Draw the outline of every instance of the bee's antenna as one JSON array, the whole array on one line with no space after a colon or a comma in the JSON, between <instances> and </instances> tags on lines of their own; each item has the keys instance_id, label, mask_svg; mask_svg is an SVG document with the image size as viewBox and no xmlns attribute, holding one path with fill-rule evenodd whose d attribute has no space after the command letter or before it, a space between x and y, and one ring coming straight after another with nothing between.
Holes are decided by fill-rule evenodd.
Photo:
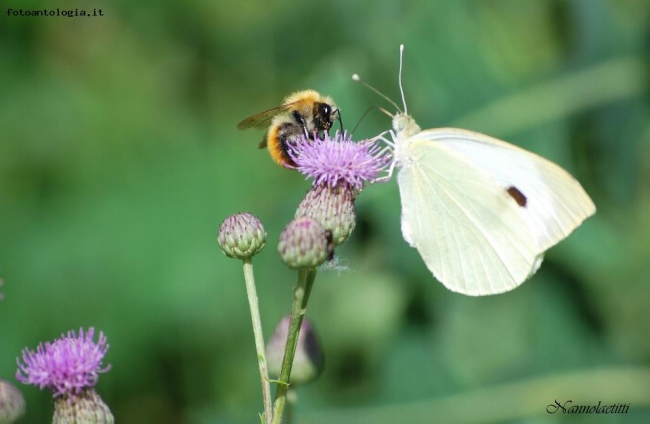
<instances>
[{"instance_id":1,"label":"bee's antenna","mask_svg":"<svg viewBox=\"0 0 650 424\"><path fill-rule=\"evenodd\" d=\"M402 43L400 46L400 51L399 72L398 81L399 83L399 87L404 108L404 114L408 114L407 111L407 105L406 105L404 93L402 83L402 70L403 58L404 46Z\"/></svg>"},{"instance_id":2,"label":"bee's antenna","mask_svg":"<svg viewBox=\"0 0 650 424\"><path fill-rule=\"evenodd\" d=\"M335 112L337 115L340 126L340 130L341 132L345 131L343 129L342 117L341 116L340 109L336 109Z\"/></svg>"},{"instance_id":3,"label":"bee's antenna","mask_svg":"<svg viewBox=\"0 0 650 424\"><path fill-rule=\"evenodd\" d=\"M401 113L401 110L397 104L388 97L372 86L361 80L361 77L357 74L353 74L352 77L353 80L358 82L362 84L386 100L394 106L397 110L397 111ZM384 110L380 108L378 109L382 110L390 116L392 117L393 115Z\"/></svg>"}]
</instances>

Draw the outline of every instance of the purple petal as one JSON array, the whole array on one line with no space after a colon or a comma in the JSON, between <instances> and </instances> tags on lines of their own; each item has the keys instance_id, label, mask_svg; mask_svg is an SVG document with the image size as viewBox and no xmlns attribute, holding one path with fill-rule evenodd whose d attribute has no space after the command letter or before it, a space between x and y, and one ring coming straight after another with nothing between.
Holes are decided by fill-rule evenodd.
<instances>
[{"instance_id":1,"label":"purple petal","mask_svg":"<svg viewBox=\"0 0 650 424\"><path fill-rule=\"evenodd\" d=\"M52 342L41 343L37 347L35 352L25 348L22 353L22 364L18 358L17 363L16 379L25 384L31 384L42 389L47 388L52 391L55 397L70 393L77 394L86 388L92 387L97 383L99 374L109 370L110 366L102 367L102 361L109 347L105 335L100 332L98 342L94 343L94 329L90 328L86 333L81 328L77 336L73 330Z\"/></svg>"},{"instance_id":2,"label":"purple petal","mask_svg":"<svg viewBox=\"0 0 650 424\"><path fill-rule=\"evenodd\" d=\"M355 142L345 133L337 132L332 139L327 133L324 139L309 140L305 138L289 149L288 154L296 164L296 169L307 177L313 179L315 185L324 184L335 186L340 183L344 183L353 188L360 189L367 183L372 183L381 171L385 170L390 161L390 157L375 141L367 140Z\"/></svg>"}]
</instances>

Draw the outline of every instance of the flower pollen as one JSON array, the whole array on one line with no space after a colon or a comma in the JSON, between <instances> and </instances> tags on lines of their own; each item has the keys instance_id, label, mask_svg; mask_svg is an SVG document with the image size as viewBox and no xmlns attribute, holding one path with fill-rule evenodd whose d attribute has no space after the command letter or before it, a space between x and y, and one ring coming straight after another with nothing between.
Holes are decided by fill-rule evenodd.
<instances>
[{"instance_id":1,"label":"flower pollen","mask_svg":"<svg viewBox=\"0 0 650 424\"><path fill-rule=\"evenodd\" d=\"M42 389L47 388L53 392L54 397L80 394L84 389L95 386L98 380L99 374L110 370L110 365L102 368L102 360L107 351L109 346L106 342L106 337L100 331L98 342L94 343L94 329L90 327L86 333L80 328L78 335L72 330L53 341L39 344L35 352L25 348L22 353L22 364L18 358L18 369L16 373L16 379L25 384L31 384Z\"/></svg>"},{"instance_id":2,"label":"flower pollen","mask_svg":"<svg viewBox=\"0 0 650 424\"><path fill-rule=\"evenodd\" d=\"M333 138L326 134L324 139L309 140L305 138L289 149L288 154L296 164L296 169L309 178L313 178L315 185L326 184L333 187L340 183L345 183L351 188L361 190L366 183L374 181L380 172L385 169L390 161L390 156L384 152L376 142L369 140L354 142L351 137L344 133L337 131Z\"/></svg>"}]
</instances>

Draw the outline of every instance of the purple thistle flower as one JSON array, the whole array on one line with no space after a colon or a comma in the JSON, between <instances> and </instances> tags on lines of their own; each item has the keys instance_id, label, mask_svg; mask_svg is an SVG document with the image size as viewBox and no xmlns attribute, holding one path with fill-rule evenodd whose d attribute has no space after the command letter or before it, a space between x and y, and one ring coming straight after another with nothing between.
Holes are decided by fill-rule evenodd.
<instances>
[{"instance_id":1,"label":"purple thistle flower","mask_svg":"<svg viewBox=\"0 0 650 424\"><path fill-rule=\"evenodd\" d=\"M332 139L326 132L324 139L309 140L305 138L289 149L288 154L295 163L295 169L308 177L314 179L314 185L326 184L334 188L341 181L351 188L359 190L363 188L364 184L375 180L380 172L386 168L390 161L390 156L384 152L376 142L369 140L353 142L351 136L337 131Z\"/></svg>"},{"instance_id":2,"label":"purple thistle flower","mask_svg":"<svg viewBox=\"0 0 650 424\"><path fill-rule=\"evenodd\" d=\"M17 359L18 369L16 373L16 379L22 383L37 386L41 389L47 388L53 392L54 397L70 394L79 395L84 389L95 386L98 380L99 374L110 370L110 365L102 368L102 360L107 351L109 346L106 342L106 337L100 331L98 343L93 342L94 330L91 326L85 334L83 329L79 330L78 337L73 330L53 341L39 344L35 352L25 348L22 353L23 364Z\"/></svg>"}]
</instances>

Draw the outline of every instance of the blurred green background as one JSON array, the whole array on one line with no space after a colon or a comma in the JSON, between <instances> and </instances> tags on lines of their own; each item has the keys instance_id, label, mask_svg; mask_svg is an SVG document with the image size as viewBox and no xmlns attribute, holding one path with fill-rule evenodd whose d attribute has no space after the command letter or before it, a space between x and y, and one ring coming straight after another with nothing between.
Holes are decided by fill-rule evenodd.
<instances>
[{"instance_id":1,"label":"blurred green background","mask_svg":"<svg viewBox=\"0 0 650 424\"><path fill-rule=\"evenodd\" d=\"M405 43L404 84L409 110L422 127L459 126L502 138L558 162L579 179L598 207L598 213L550 252L537 276L509 294L475 299L449 292L430 275L418 255L401 239L396 182L369 187L357 200L358 225L351 239L336 252L340 265L350 268L319 273L308 314L317 327L327 359L323 378L300 391L296 417L300 423L556 422L591 423L596 417L548 415L545 408L555 400L582 403L631 403L629 415L601 417L599 422L646 422L650 421L650 140L649 97L650 2L643 0L548 0L325 2L273 1L99 2L5 1L7 9L102 8L104 18L13 17L0 9L0 275L5 281L0 309L0 377L13 380L20 349L57 337L68 329L93 326L106 332L111 347L106 358L113 370L101 377L98 389L121 423L255 423L262 402L241 264L222 255L216 243L217 227L228 214L247 210L258 215L268 231L268 246L254 261L266 338L289 308L295 276L276 256L276 240L309 186L299 174L278 168L257 145L264 133L235 130L240 119L277 105L291 91L310 88L332 96L340 107L346 128L351 129L370 105L391 106L349 78L355 72L397 101L398 44ZM52 411L50 394L20 385L29 403L24 423L48 422ZM369 137L389 128L389 118L375 111L364 118L354 138Z\"/></svg>"}]
</instances>

